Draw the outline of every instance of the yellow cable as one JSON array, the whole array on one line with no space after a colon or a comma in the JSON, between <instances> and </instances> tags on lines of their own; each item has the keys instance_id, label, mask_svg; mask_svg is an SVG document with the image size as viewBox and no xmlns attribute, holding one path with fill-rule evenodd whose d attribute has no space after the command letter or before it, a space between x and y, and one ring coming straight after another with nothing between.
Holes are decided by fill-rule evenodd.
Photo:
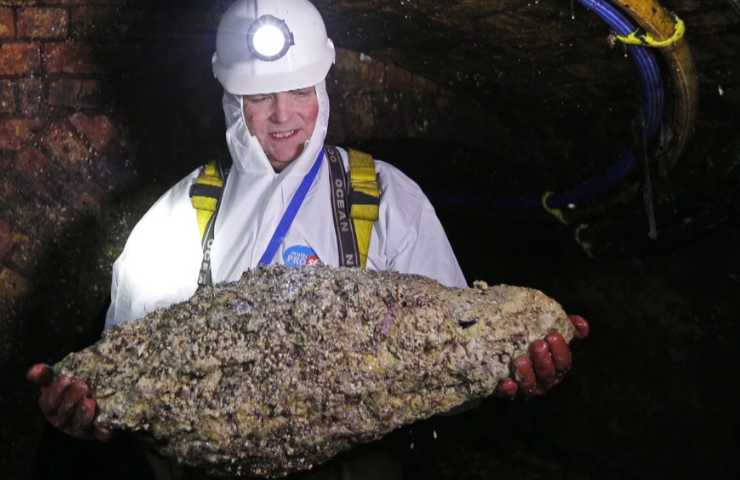
<instances>
[{"instance_id":1,"label":"yellow cable","mask_svg":"<svg viewBox=\"0 0 740 480\"><path fill-rule=\"evenodd\" d=\"M566 225L568 224L565 218L561 209L556 208L552 208L547 205L547 199L555 193L548 191L543 194L541 201L544 210L552 215L562 223Z\"/></svg>"},{"instance_id":2,"label":"yellow cable","mask_svg":"<svg viewBox=\"0 0 740 480\"><path fill-rule=\"evenodd\" d=\"M665 40L657 40L650 34L639 29L626 36L618 35L615 37L625 44L658 48L664 48L672 46L679 42L683 37L685 33L685 24L676 14L672 14L675 22L673 35Z\"/></svg>"}]
</instances>

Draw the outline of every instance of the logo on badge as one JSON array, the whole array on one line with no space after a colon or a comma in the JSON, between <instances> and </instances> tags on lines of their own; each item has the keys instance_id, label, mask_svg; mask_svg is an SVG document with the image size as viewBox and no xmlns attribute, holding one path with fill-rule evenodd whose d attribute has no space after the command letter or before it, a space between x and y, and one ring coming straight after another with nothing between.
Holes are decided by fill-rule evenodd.
<instances>
[{"instance_id":1,"label":"logo on badge","mask_svg":"<svg viewBox=\"0 0 740 480\"><path fill-rule=\"evenodd\" d=\"M283 260L285 265L291 267L301 267L309 265L314 265L320 261L319 257L313 249L307 246L301 245L295 245L285 250L283 254Z\"/></svg>"}]
</instances>

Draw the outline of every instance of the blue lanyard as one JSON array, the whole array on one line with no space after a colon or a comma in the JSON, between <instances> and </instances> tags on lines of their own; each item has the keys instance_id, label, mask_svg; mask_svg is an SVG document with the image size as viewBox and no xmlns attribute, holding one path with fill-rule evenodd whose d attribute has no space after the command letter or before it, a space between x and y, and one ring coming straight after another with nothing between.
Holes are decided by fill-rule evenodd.
<instances>
[{"instance_id":1,"label":"blue lanyard","mask_svg":"<svg viewBox=\"0 0 740 480\"><path fill-rule=\"evenodd\" d=\"M294 195L274 233L271 240L259 262L260 265L269 265L273 260L279 246L283 241L299 209L302 204L309 189L313 183L322 163L324 156L324 149L322 148L310 171L306 175Z\"/></svg>"}]
</instances>

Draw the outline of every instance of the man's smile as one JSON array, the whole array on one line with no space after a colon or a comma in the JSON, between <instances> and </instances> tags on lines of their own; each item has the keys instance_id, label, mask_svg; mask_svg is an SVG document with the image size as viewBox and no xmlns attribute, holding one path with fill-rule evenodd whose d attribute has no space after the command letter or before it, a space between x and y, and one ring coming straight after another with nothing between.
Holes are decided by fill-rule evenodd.
<instances>
[{"instance_id":1,"label":"man's smile","mask_svg":"<svg viewBox=\"0 0 740 480\"><path fill-rule=\"evenodd\" d=\"M292 129L294 130L290 130L278 132L274 132L270 133L270 136L274 139L281 140L289 138L295 135L298 131L297 129Z\"/></svg>"}]
</instances>

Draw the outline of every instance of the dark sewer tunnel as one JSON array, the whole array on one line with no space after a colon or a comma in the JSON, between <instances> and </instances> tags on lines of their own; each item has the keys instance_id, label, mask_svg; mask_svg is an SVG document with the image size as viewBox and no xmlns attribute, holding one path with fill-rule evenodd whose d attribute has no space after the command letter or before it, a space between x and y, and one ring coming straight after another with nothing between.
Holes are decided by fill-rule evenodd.
<instances>
[{"instance_id":1,"label":"dark sewer tunnel","mask_svg":"<svg viewBox=\"0 0 740 480\"><path fill-rule=\"evenodd\" d=\"M695 65L698 109L688 143L669 170L652 163L649 202L643 156L654 159L659 141L641 142L639 116L642 100L633 54L609 38L610 29L597 15L573 1L523 1L317 2L339 53L328 83L332 106L329 142L364 149L402 169L428 192L468 279L537 287L592 323L592 336L574 346L575 368L563 384L542 398L512 401L486 400L481 407L455 416L431 418L346 454L384 448L400 458L407 478L653 478L733 475L737 417L732 372L737 351L736 321L740 312L740 224L738 217L740 158L737 116L740 103L740 12L734 0L666 0L661 3L684 20ZM210 63L217 20L229 1L0 1L0 309L0 407L4 413L0 434L0 477L11 479L150 477L149 469L134 441L124 437L103 445L69 439L44 423L35 405L36 392L24 383L25 368L37 361L55 362L99 337L110 281L110 267L137 218L170 185L208 159L226 158L219 84L212 78ZM635 150L640 165L609 188L564 208L543 208L543 195L573 190L611 171L625 148ZM666 76L666 110L676 103L678 96ZM664 76L671 65L660 55L657 62ZM658 237L650 238L651 219Z\"/></svg>"}]
</instances>

